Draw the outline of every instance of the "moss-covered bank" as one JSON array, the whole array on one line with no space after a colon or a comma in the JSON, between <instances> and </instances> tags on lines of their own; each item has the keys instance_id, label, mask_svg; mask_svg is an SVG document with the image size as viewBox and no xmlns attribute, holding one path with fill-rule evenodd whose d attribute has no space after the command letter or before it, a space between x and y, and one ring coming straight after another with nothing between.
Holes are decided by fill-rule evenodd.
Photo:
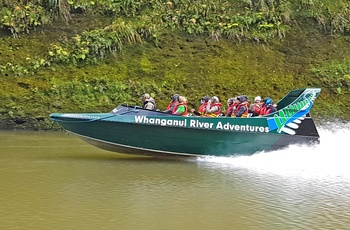
<instances>
[{"instance_id":1,"label":"moss-covered bank","mask_svg":"<svg viewBox=\"0 0 350 230\"><path fill-rule=\"evenodd\" d=\"M190 107L197 107L199 98L205 95L217 95L224 104L229 97L245 93L252 99L255 95L270 96L277 101L292 89L308 87L321 87L323 90L312 111L312 115L318 118L329 118L350 119L350 113L347 107L350 103L349 91L349 81L346 77L350 72L348 64L350 59L350 38L346 36L335 36L325 35L315 28L316 23L310 22L294 28L284 39L273 39L267 44L258 44L251 42L236 42L223 39L217 41L201 36L191 36L177 32L163 31L158 37L156 42L145 42L128 46L123 53L108 58L95 64L78 66L56 65L40 69L33 75L9 74L0 77L0 128L37 129L57 129L56 125L49 121L49 114L55 112L78 112L109 111L119 103L140 104L139 97L146 92L151 93L155 98L159 106L162 110L169 101L170 94L178 93L187 97ZM44 32L21 36L16 40L5 35L1 36L0 48L2 57L1 64L12 63L27 63L34 57L40 57L42 52L46 52L47 43L73 35L80 27L81 19L77 19L68 26L53 25ZM332 75L325 77L325 73Z\"/></svg>"}]
</instances>

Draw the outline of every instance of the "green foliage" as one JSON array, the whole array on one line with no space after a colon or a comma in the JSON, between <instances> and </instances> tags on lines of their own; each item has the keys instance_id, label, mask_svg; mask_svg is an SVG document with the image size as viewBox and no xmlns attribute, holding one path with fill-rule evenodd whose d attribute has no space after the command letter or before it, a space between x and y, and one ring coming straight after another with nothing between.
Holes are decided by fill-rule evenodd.
<instances>
[{"instance_id":1,"label":"green foliage","mask_svg":"<svg viewBox=\"0 0 350 230\"><path fill-rule=\"evenodd\" d=\"M111 17L134 17L138 21L147 15L154 24L161 24L167 28L185 31L190 34L197 35L208 34L216 41L222 34L230 39L240 39L244 38L258 40L268 40L276 35L280 37L285 36L285 31L289 22L300 17L310 17L315 19L323 28L328 30L332 33L348 33L350 28L350 2L345 0L289 0L261 0L257 1L245 0L230 1L192 0L185 1L181 0L172 0L168 1L156 0L149 1L141 0L102 0L98 1L82 0L38 0L29 2L4 1L0 15L2 19L0 27L10 29L13 35L17 35L23 32L28 32L36 27L52 21L58 16L68 23L71 19L71 13L80 10L87 13L105 15ZM263 28L260 36L256 34Z\"/></svg>"},{"instance_id":2,"label":"green foliage","mask_svg":"<svg viewBox=\"0 0 350 230\"><path fill-rule=\"evenodd\" d=\"M45 11L43 7L39 5L35 5L29 2L27 5L18 4L11 7L2 7L0 13L0 17L1 19L0 24L0 28L5 28L10 30L13 36L17 37L17 35L24 32L29 33L29 31L45 24L49 21L48 17L48 13Z\"/></svg>"},{"instance_id":3,"label":"green foliage","mask_svg":"<svg viewBox=\"0 0 350 230\"><path fill-rule=\"evenodd\" d=\"M148 75L152 73L152 64L150 60L144 55L143 55L141 59L141 60L140 64L143 72Z\"/></svg>"},{"instance_id":4,"label":"green foliage","mask_svg":"<svg viewBox=\"0 0 350 230\"><path fill-rule=\"evenodd\" d=\"M148 27L147 23L134 24L131 22L125 22L121 19L117 19L113 24L103 29L99 29L90 31L85 31L80 35L76 35L69 43L63 44L52 44L49 51L49 55L54 62L61 62L74 65L85 60L89 62L95 62L106 57L106 55L115 54L124 50L124 46L136 43L142 43L142 36L147 37L151 34L154 28Z\"/></svg>"},{"instance_id":5,"label":"green foliage","mask_svg":"<svg viewBox=\"0 0 350 230\"><path fill-rule=\"evenodd\" d=\"M349 90L350 86L350 59L348 58L349 59L345 59L342 61L333 61L328 64L329 65L324 65L320 67L316 67L312 69L312 71L313 75L329 86L335 89L334 91L340 94L344 91Z\"/></svg>"},{"instance_id":6,"label":"green foliage","mask_svg":"<svg viewBox=\"0 0 350 230\"><path fill-rule=\"evenodd\" d=\"M344 34L350 34L350 1L346 0L301 0L299 7L294 9L294 13L298 16L310 17L315 19L322 28L326 31L328 31L333 34L341 33ZM294 7L298 6L298 4L294 4Z\"/></svg>"},{"instance_id":7,"label":"green foliage","mask_svg":"<svg viewBox=\"0 0 350 230\"><path fill-rule=\"evenodd\" d=\"M256 41L266 41L275 36L283 37L285 34L284 30L288 27L283 26L284 23L282 13L287 22L288 3L279 5L273 2L268 4L261 4L265 1L259 1L261 5L255 5L251 2L241 1L241 5L236 3L233 8L233 4L225 1L219 3L210 1L180 1L175 4L163 14L162 19L166 26L174 30L176 29L186 31L187 33L196 35L207 34L216 42L223 36L229 39L235 39L239 40L246 39L253 39ZM237 7L242 10L237 12ZM249 7L255 10L247 10Z\"/></svg>"},{"instance_id":8,"label":"green foliage","mask_svg":"<svg viewBox=\"0 0 350 230\"><path fill-rule=\"evenodd\" d=\"M100 0L96 1L84 0L80 0L76 1L72 1L72 6L76 9L81 9L85 11L86 12L95 12L106 15L111 16L122 16L120 15L129 16L134 16L141 10L150 3L147 2L149 1L139 0Z\"/></svg>"},{"instance_id":9,"label":"green foliage","mask_svg":"<svg viewBox=\"0 0 350 230\"><path fill-rule=\"evenodd\" d=\"M0 74L4 76L14 75L17 76L21 76L30 74L32 75L37 72L40 68L50 66L50 62L49 62L44 59L32 59L28 57L27 60L26 58L27 64L25 65L13 64L9 62L5 65L0 65Z\"/></svg>"},{"instance_id":10,"label":"green foliage","mask_svg":"<svg viewBox=\"0 0 350 230\"><path fill-rule=\"evenodd\" d=\"M72 112L107 111L120 103L140 104L139 96L149 92L156 100L160 109L165 108L171 94L176 92L188 97L190 106L196 108L198 104L198 98L205 94L219 96L223 103L227 98L241 94L247 94L251 98L258 94L271 96L277 101L287 90L308 86L323 87L318 110L323 115L335 110L327 95L336 93L344 105L350 103L349 99L350 64L348 59L341 60L349 53L347 37L339 44L331 44L340 36L326 37L325 31L334 34L349 35L348 12L349 6L347 1L267 0L252 1L248 0L227 1L191 0L150 1L140 0L130 1L112 0L92 1L88 0L70 1L31 1L32 11L37 6L42 7L48 20L63 18L63 23L53 22L53 26L45 26L42 33L33 34L39 38L41 45L32 43L33 36L24 35L11 44L11 37L2 40L1 49L0 81L3 89L0 93L5 119L40 116L46 118L50 112ZM16 5L7 2L3 8L0 25L5 30L11 29L4 22L3 16L11 15L12 20L18 19L21 23L15 25L22 29L16 35L28 32L45 24L28 26L31 21L20 17L21 14L12 17ZM111 24L102 26L76 29L78 23L83 22L92 15L97 18L102 16ZM295 28L299 23L305 23L304 19L310 19L305 30L300 28L306 34L299 34ZM313 20L318 21L324 28L321 33L314 27ZM347 109L343 106L338 108L337 114L346 116ZM245 41L267 42L262 46L257 46ZM46 43L51 43L47 53ZM334 61L327 63L322 60L329 59ZM317 67L310 70L310 63ZM59 10L60 3L66 4ZM231 41L244 41L238 44ZM75 17L69 17L75 12Z\"/></svg>"},{"instance_id":11,"label":"green foliage","mask_svg":"<svg viewBox=\"0 0 350 230\"><path fill-rule=\"evenodd\" d=\"M158 96L153 92L158 92L159 86L153 81L149 81L144 83L130 79L125 81L108 79L101 77L90 78L86 77L78 77L80 78L75 78L68 82L60 79L54 78L51 79L51 87L37 93L43 96L51 98L51 106L53 110L66 111L77 111L83 112L100 110L102 113L107 108L112 108L120 103L136 105L140 103L139 97L146 92L148 92L153 96ZM65 97L65 103L63 104L60 100Z\"/></svg>"},{"instance_id":12,"label":"green foliage","mask_svg":"<svg viewBox=\"0 0 350 230\"><path fill-rule=\"evenodd\" d=\"M127 87L124 83L120 82L116 82L111 80L98 78L94 79L91 79L84 77L80 78L75 78L68 82L55 78L51 79L52 86L48 89L40 92L44 97L50 97L52 100L52 105L53 109L57 109L81 111L89 111L98 109L98 108L107 106L112 107L115 105L117 101L121 101L130 100L130 96L125 91ZM66 103L64 104L58 102L63 98L67 98Z\"/></svg>"}]
</instances>

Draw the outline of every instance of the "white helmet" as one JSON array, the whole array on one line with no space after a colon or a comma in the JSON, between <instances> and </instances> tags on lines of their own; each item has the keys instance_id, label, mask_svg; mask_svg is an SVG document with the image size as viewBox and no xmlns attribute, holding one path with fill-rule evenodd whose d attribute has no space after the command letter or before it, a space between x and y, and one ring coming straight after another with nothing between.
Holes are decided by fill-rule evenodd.
<instances>
[{"instance_id":1,"label":"white helmet","mask_svg":"<svg viewBox=\"0 0 350 230\"><path fill-rule=\"evenodd\" d=\"M261 99L262 101L261 96L256 96L254 100L254 102L259 101L261 101Z\"/></svg>"},{"instance_id":2,"label":"white helmet","mask_svg":"<svg viewBox=\"0 0 350 230\"><path fill-rule=\"evenodd\" d=\"M212 102L218 103L219 102L219 98L217 96L213 96L211 99Z\"/></svg>"}]
</instances>

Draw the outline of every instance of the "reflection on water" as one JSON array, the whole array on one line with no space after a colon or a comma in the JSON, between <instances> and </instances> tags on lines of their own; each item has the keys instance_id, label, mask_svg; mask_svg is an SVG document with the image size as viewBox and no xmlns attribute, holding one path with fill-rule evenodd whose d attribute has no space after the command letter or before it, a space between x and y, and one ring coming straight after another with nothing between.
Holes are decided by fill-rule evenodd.
<instances>
[{"instance_id":1,"label":"reflection on water","mask_svg":"<svg viewBox=\"0 0 350 230\"><path fill-rule=\"evenodd\" d=\"M321 144L316 146L292 146L285 150L259 153L253 156L225 158L211 157L185 161L171 161L125 155L112 153L95 148L66 133L0 131L0 223L1 229L254 229L258 230L289 229L349 229L350 223L350 169L348 165L347 143L350 132L350 123L337 126L335 122L320 128Z\"/></svg>"}]
</instances>

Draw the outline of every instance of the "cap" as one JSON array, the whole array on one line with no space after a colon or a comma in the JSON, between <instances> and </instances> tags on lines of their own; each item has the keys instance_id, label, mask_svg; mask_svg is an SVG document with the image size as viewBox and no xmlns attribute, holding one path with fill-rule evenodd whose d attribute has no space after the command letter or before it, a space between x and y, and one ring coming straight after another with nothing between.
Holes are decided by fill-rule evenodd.
<instances>
[{"instance_id":1,"label":"cap","mask_svg":"<svg viewBox=\"0 0 350 230\"><path fill-rule=\"evenodd\" d=\"M200 100L203 100L207 102L211 99L210 98L209 96L205 96Z\"/></svg>"},{"instance_id":2,"label":"cap","mask_svg":"<svg viewBox=\"0 0 350 230\"><path fill-rule=\"evenodd\" d=\"M229 98L227 101L227 102L229 105L233 104L236 99L237 98Z\"/></svg>"},{"instance_id":3,"label":"cap","mask_svg":"<svg viewBox=\"0 0 350 230\"><path fill-rule=\"evenodd\" d=\"M150 97L151 96L147 93L146 93L142 95L141 99L149 99Z\"/></svg>"},{"instance_id":4,"label":"cap","mask_svg":"<svg viewBox=\"0 0 350 230\"><path fill-rule=\"evenodd\" d=\"M171 96L171 98L173 101L178 100L180 95L178 94L173 94L175 95Z\"/></svg>"},{"instance_id":5,"label":"cap","mask_svg":"<svg viewBox=\"0 0 350 230\"><path fill-rule=\"evenodd\" d=\"M237 100L241 102L241 103L247 101L248 101L248 97L245 95L241 95L237 97Z\"/></svg>"},{"instance_id":6,"label":"cap","mask_svg":"<svg viewBox=\"0 0 350 230\"><path fill-rule=\"evenodd\" d=\"M256 96L254 100L254 102L259 101L261 101L261 99L262 101L261 96Z\"/></svg>"},{"instance_id":7,"label":"cap","mask_svg":"<svg viewBox=\"0 0 350 230\"><path fill-rule=\"evenodd\" d=\"M215 102L219 102L219 98L217 96L213 96L211 99L211 101Z\"/></svg>"}]
</instances>

